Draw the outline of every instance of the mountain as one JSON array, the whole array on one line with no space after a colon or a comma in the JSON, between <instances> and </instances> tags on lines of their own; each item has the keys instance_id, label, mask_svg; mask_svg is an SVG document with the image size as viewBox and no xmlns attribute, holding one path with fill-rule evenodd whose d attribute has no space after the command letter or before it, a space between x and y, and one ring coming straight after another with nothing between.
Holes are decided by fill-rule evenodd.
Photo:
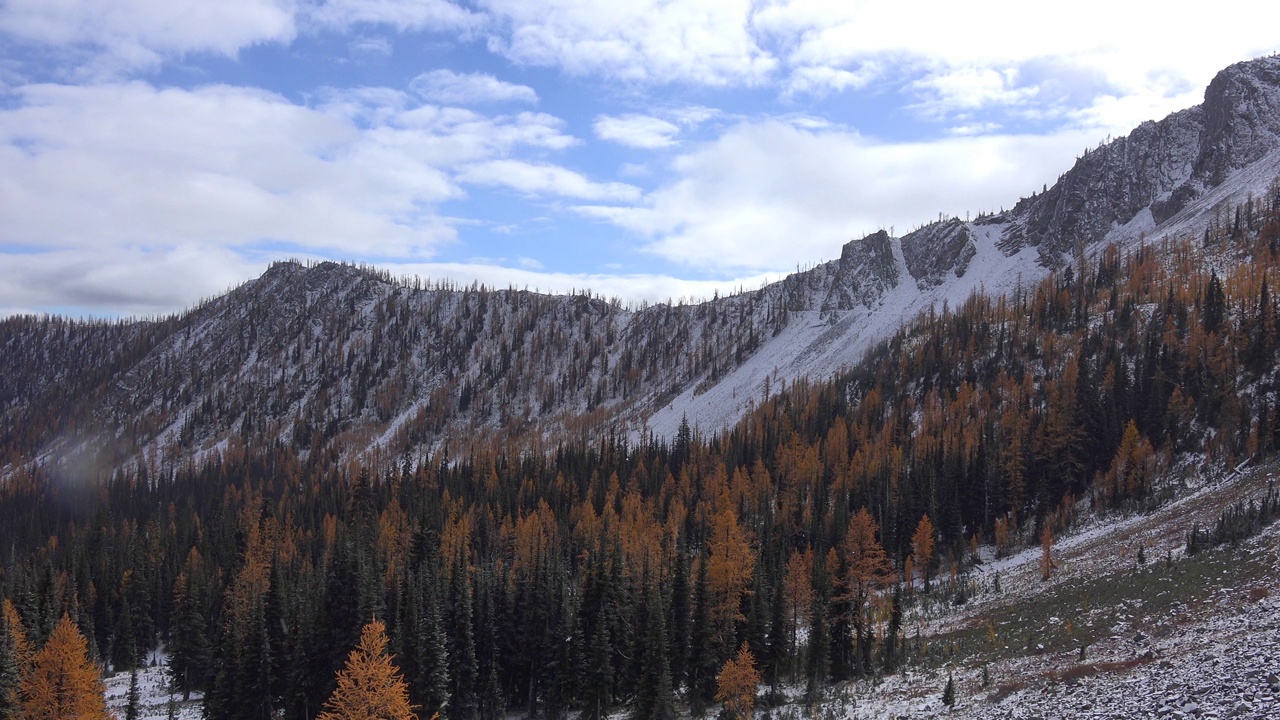
<instances>
[{"instance_id":1,"label":"mountain","mask_svg":"<svg viewBox=\"0 0 1280 720\"><path fill-rule=\"evenodd\" d=\"M1213 207L1262 193L1280 172L1280 57L1269 57L1233 65L1220 72L1207 87L1203 104L1173 114L1160 121L1142 123L1133 132L1079 158L1075 166L1044 193L1020 201L1010 212L985 219L985 223L1002 225L1002 249L1011 253L1025 247L1036 247L1045 265L1059 266L1076 250L1109 240L1131 241L1141 234L1154 235L1175 230L1185 232L1204 224Z\"/></svg>"},{"instance_id":2,"label":"mountain","mask_svg":"<svg viewBox=\"0 0 1280 720\"><path fill-rule=\"evenodd\" d=\"M399 280L374 270L332 263L277 262L264 275L180 315L155 321L103 323L20 317L0 321L1 464L73 456L111 468L142 451L162 458L200 456L240 438L282 440L309 452L370 453L388 458L469 438L553 440L564 433L609 432L673 437L684 421L709 432L725 428L774 392L801 378L821 379L857 362L873 342L919 313L940 305L958 305L974 292L1006 293L1109 243L1129 244L1166 235L1195 235L1231 222L1222 209L1269 192L1280 172L1280 57L1231 65L1209 83L1203 104L1141 127L1083 156L1053 186L994 216L935 221L897 239L882 231L848 242L839 257L759 289L700 303L628 307L586 294L565 296Z\"/></svg>"}]
</instances>

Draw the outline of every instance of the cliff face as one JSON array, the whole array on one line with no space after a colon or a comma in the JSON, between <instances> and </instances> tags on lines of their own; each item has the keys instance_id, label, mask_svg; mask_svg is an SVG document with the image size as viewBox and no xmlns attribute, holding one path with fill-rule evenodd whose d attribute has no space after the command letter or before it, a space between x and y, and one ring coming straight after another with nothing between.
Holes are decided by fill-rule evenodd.
<instances>
[{"instance_id":1,"label":"cliff face","mask_svg":"<svg viewBox=\"0 0 1280 720\"><path fill-rule=\"evenodd\" d=\"M898 283L899 271L893 254L892 241L887 232L882 230L845 244L834 273L826 284L826 292L821 308L824 313L851 310L859 306L871 308L884 293Z\"/></svg>"},{"instance_id":2,"label":"cliff face","mask_svg":"<svg viewBox=\"0 0 1280 720\"><path fill-rule=\"evenodd\" d=\"M968 224L956 219L930 224L903 237L901 241L904 260L908 271L921 290L941 285L952 272L957 277L963 277L976 253L976 248Z\"/></svg>"},{"instance_id":3,"label":"cliff face","mask_svg":"<svg viewBox=\"0 0 1280 720\"><path fill-rule=\"evenodd\" d=\"M1219 73L1206 89L1204 104L1171 115L1157 122L1145 122L1128 135L1086 154L1045 193L1021 200L1011 211L982 222L1005 225L1001 247L1009 254L1028 246L1038 248L1042 263L1053 268L1078 248L1100 241L1114 228L1129 222L1143 210L1149 210L1154 225L1165 222L1202 195L1226 181L1230 174L1260 160L1280 147L1280 57L1268 57L1231 66Z\"/></svg>"}]
</instances>

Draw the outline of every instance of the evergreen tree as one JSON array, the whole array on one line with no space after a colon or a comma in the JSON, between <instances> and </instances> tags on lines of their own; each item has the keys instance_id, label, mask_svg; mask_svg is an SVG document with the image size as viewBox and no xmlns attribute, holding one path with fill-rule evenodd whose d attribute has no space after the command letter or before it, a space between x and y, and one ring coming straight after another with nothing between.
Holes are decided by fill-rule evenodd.
<instances>
[{"instance_id":1,"label":"evergreen tree","mask_svg":"<svg viewBox=\"0 0 1280 720\"><path fill-rule=\"evenodd\" d=\"M22 625L16 609L6 597L0 607L0 720L18 720L20 711L20 688L23 677L30 662L30 652Z\"/></svg>"},{"instance_id":2,"label":"evergreen tree","mask_svg":"<svg viewBox=\"0 0 1280 720\"><path fill-rule=\"evenodd\" d=\"M125 720L138 720L140 716L140 694L138 680L137 669L135 668L130 671L130 684L126 700L126 713Z\"/></svg>"},{"instance_id":3,"label":"evergreen tree","mask_svg":"<svg viewBox=\"0 0 1280 720\"><path fill-rule=\"evenodd\" d=\"M449 666L449 720L476 720L479 708L477 693L478 667L474 635L473 598L465 559L457 558L449 579L449 636L451 644L448 650Z\"/></svg>"},{"instance_id":4,"label":"evergreen tree","mask_svg":"<svg viewBox=\"0 0 1280 720\"><path fill-rule=\"evenodd\" d=\"M203 583L193 575L201 563L190 556L199 557L198 552L193 549L188 559L187 570L180 574L175 584L173 618L169 644L169 672L177 688L183 692L184 700L189 700L191 690L205 690L209 664L212 658L204 609Z\"/></svg>"},{"instance_id":5,"label":"evergreen tree","mask_svg":"<svg viewBox=\"0 0 1280 720\"><path fill-rule=\"evenodd\" d=\"M631 714L632 720L673 720L675 715L671 677L669 667L666 631L666 617L659 589L651 585L640 612L640 621L643 626L643 637L640 649L640 671Z\"/></svg>"},{"instance_id":6,"label":"evergreen tree","mask_svg":"<svg viewBox=\"0 0 1280 720\"><path fill-rule=\"evenodd\" d=\"M427 569L409 581L418 587L412 602L416 602L418 606L411 605L411 631L417 662L414 670L412 687L416 689L424 713L439 713L443 716L448 714L445 710L450 698L450 683L448 638L445 632L439 587L434 574Z\"/></svg>"},{"instance_id":7,"label":"evergreen tree","mask_svg":"<svg viewBox=\"0 0 1280 720\"><path fill-rule=\"evenodd\" d=\"M677 545L675 566L673 572L667 636L669 649L671 676L677 686L685 680L690 632L691 613L690 603L691 595L688 554L682 542Z\"/></svg>"},{"instance_id":8,"label":"evergreen tree","mask_svg":"<svg viewBox=\"0 0 1280 720\"><path fill-rule=\"evenodd\" d=\"M696 715L700 715L706 704L714 697L716 668L719 663L714 650L714 632L711 624L710 609L710 599L707 570L707 559L705 554L699 559L694 594L694 604L691 622L687 679L690 706Z\"/></svg>"}]
</instances>

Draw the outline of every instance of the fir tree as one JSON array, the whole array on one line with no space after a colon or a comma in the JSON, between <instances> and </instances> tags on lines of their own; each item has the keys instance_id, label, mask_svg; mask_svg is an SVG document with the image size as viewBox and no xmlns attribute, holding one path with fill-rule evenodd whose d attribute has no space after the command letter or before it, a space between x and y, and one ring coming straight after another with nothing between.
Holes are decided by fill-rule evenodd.
<instances>
[{"instance_id":1,"label":"fir tree","mask_svg":"<svg viewBox=\"0 0 1280 720\"><path fill-rule=\"evenodd\" d=\"M133 668L130 673L130 684L126 701L126 711L125 720L138 720L140 716L140 694L138 680L137 668Z\"/></svg>"},{"instance_id":2,"label":"fir tree","mask_svg":"<svg viewBox=\"0 0 1280 720\"><path fill-rule=\"evenodd\" d=\"M673 720L675 716L671 677L669 668L666 629L666 616L658 587L651 586L641 610L641 621L644 627L642 644L640 648L640 674L631 714L632 720Z\"/></svg>"}]
</instances>

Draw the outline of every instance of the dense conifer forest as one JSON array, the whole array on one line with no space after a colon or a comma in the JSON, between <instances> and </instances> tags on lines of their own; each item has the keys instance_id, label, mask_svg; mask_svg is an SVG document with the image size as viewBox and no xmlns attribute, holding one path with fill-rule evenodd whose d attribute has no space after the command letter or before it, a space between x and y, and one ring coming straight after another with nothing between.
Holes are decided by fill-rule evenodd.
<instances>
[{"instance_id":1,"label":"dense conifer forest","mask_svg":"<svg viewBox=\"0 0 1280 720\"><path fill-rule=\"evenodd\" d=\"M136 666L157 643L168 649L176 688L203 693L209 718L315 718L338 684L338 673L370 622L384 623L388 645L421 717L493 720L514 709L537 717L598 719L623 707L636 720L669 719L680 706L700 713L757 673L767 697L785 683L817 690L835 680L900 670L922 650L904 641L902 610L922 593L948 593L963 601L965 575L985 544L1000 553L1053 539L1086 503L1099 513L1157 505L1182 471L1234 465L1280 448L1280 390L1276 290L1280 262L1280 193L1245 204L1195 241L1161 241L1124 251L1111 247L1005 297L972 296L959 307L938 307L885 340L858 366L826 382L798 382L767 398L732 431L707 438L685 424L673 440L566 440L548 453L493 447L374 463L274 442L234 442L202 463L155 463L148 456L100 476L89 469L30 463L13 468L0 486L0 592L16 611L5 627L33 647L42 646L66 613L87 638L89 652L118 670Z\"/></svg>"}]
</instances>

